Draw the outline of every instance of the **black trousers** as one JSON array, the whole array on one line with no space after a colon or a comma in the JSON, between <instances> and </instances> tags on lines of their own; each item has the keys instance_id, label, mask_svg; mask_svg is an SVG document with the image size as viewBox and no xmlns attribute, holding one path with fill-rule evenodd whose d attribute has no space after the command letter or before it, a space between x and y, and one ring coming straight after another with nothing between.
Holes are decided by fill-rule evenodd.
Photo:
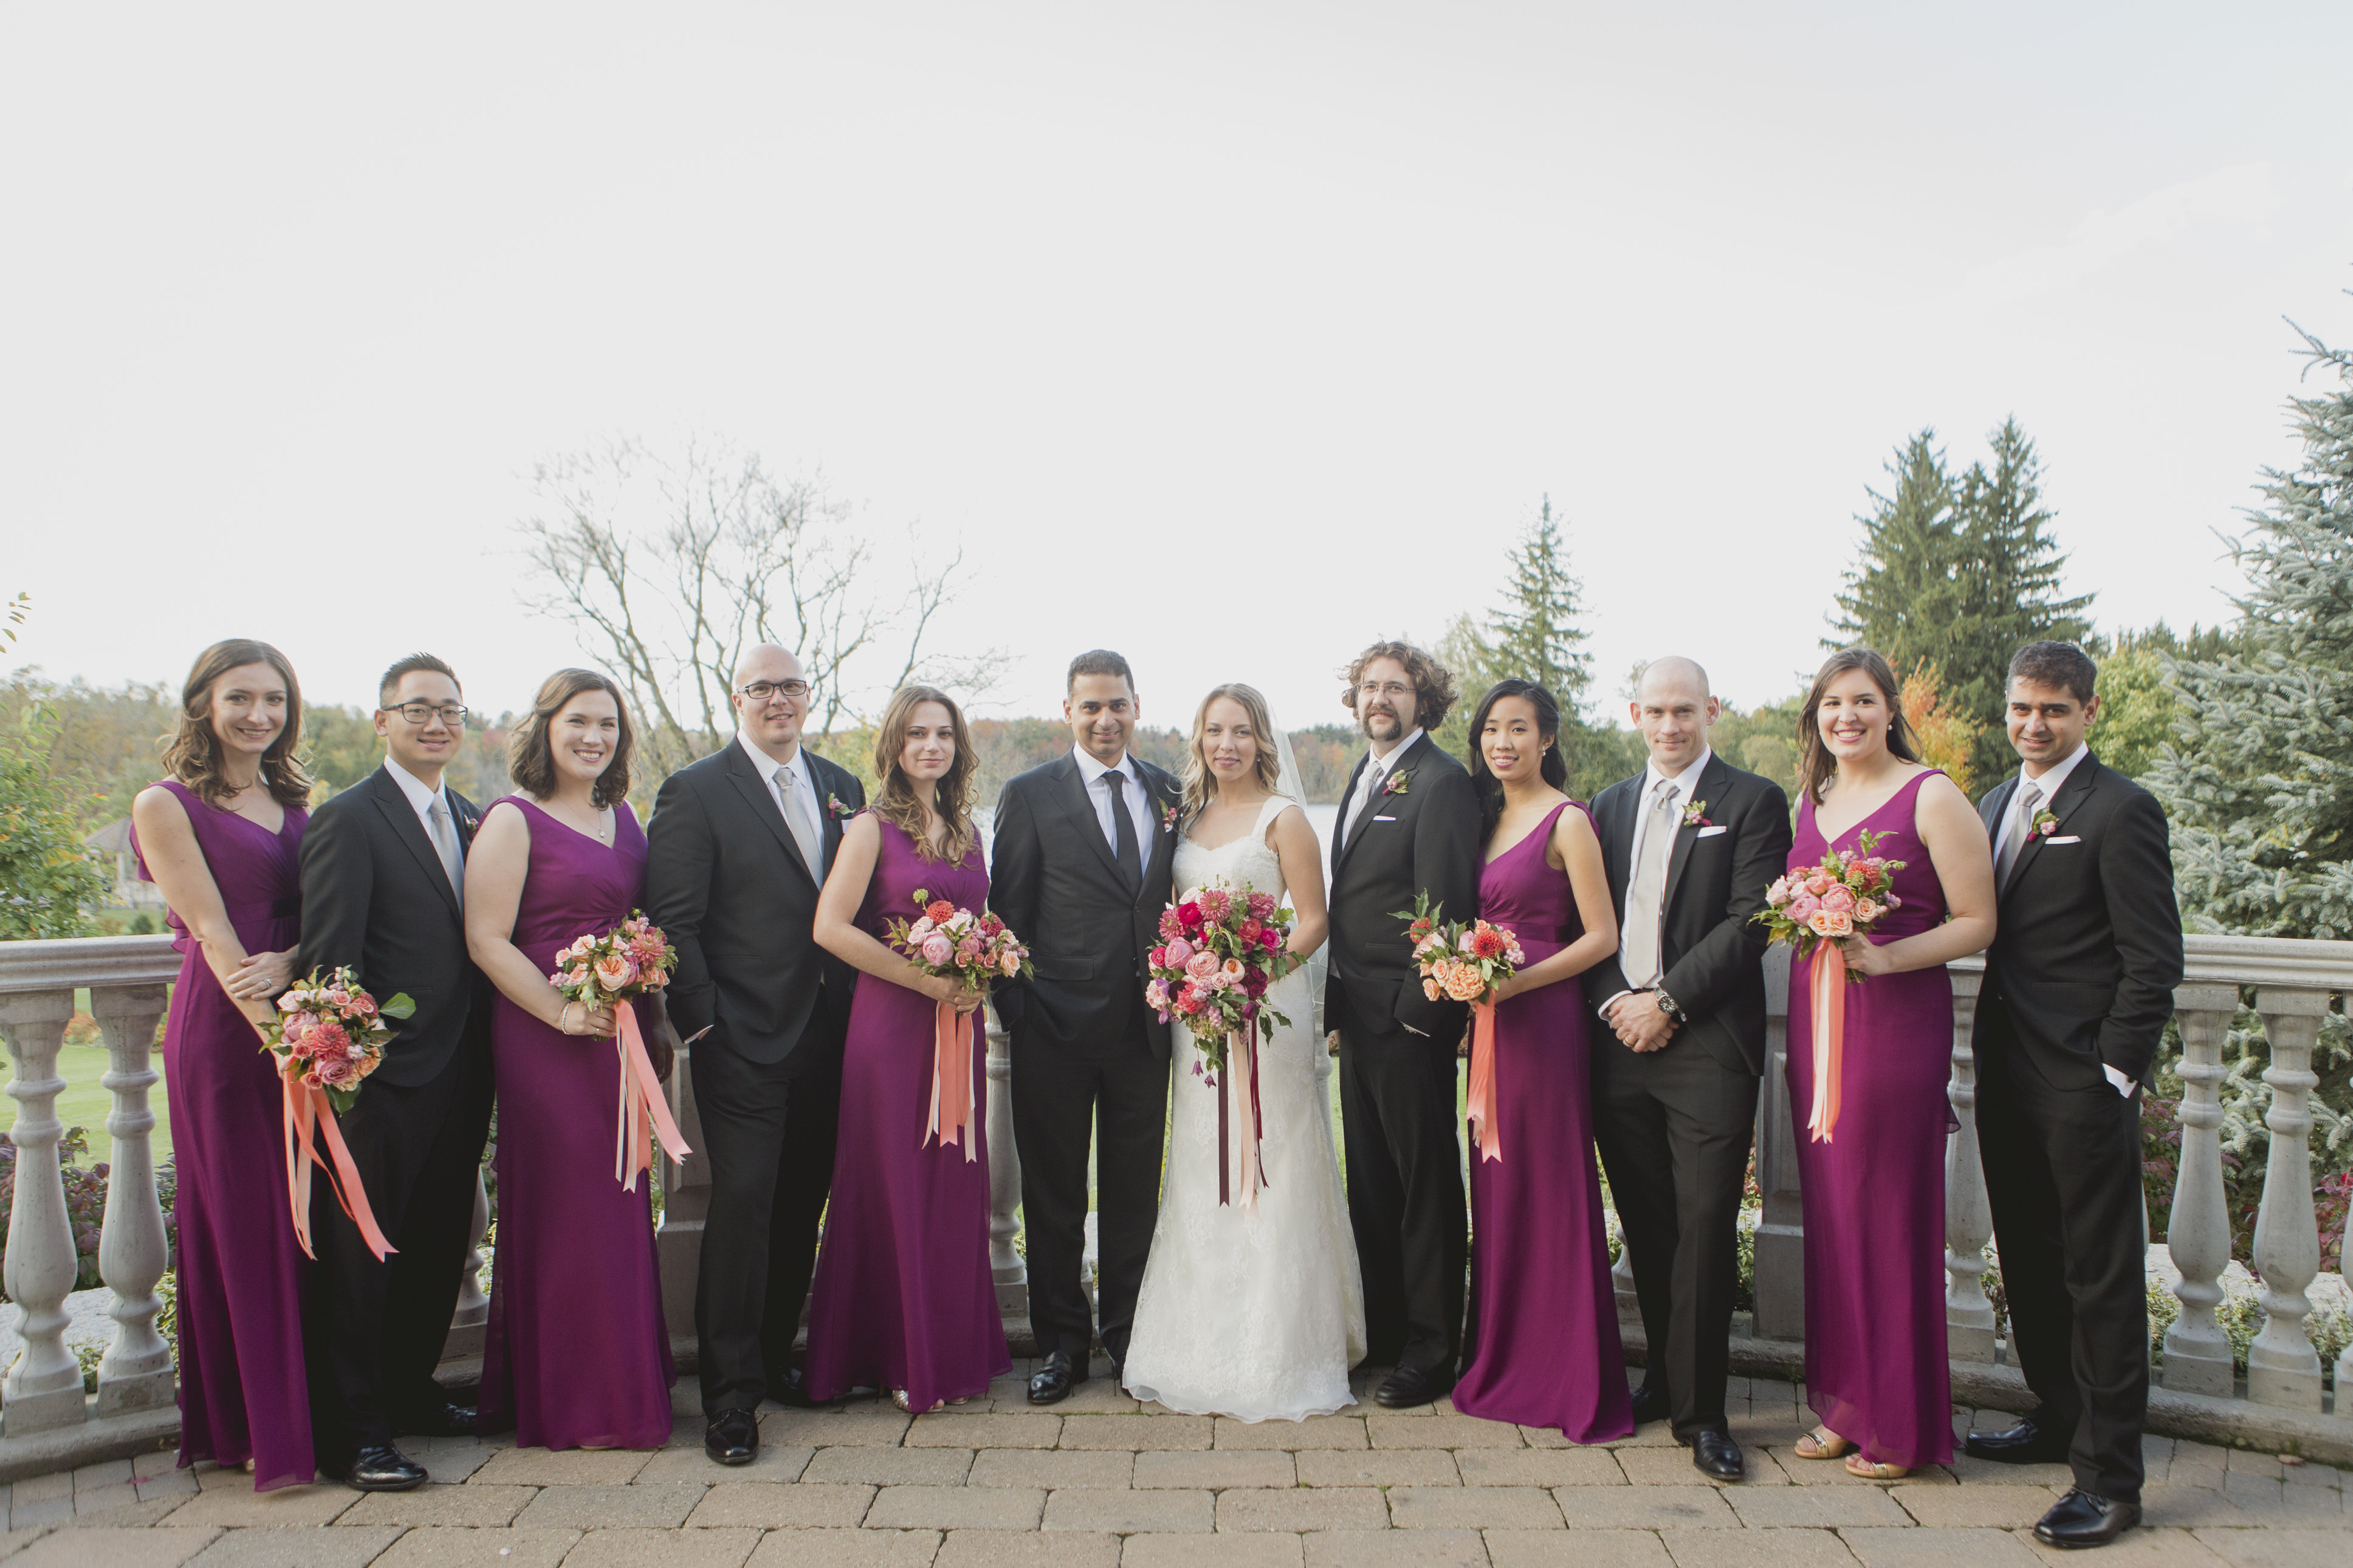
<instances>
[{"instance_id":1,"label":"black trousers","mask_svg":"<svg viewBox=\"0 0 2353 1568\"><path fill-rule=\"evenodd\" d=\"M1082 1280L1091 1138L1095 1157L1098 1229L1097 1309L1103 1349L1115 1362L1124 1363L1157 1212L1169 1088L1169 1063L1151 1045L1139 986L1130 1016L1107 1048L1073 1049L1018 1026L1011 1032L1011 1103L1019 1159L1031 1325L1042 1354L1059 1349L1083 1368L1096 1337Z\"/></svg>"},{"instance_id":2,"label":"black trousers","mask_svg":"<svg viewBox=\"0 0 2353 1568\"><path fill-rule=\"evenodd\" d=\"M323 1465L340 1466L362 1447L391 1443L396 1427L447 1401L433 1375L446 1343L468 1247L477 1176L488 1134L493 1095L492 1059L485 1029L460 1044L441 1073L422 1085L402 1087L371 1079L339 1125L379 1226L396 1250L386 1260L375 1258L322 1175L314 1178L311 1213L318 1266L306 1312L306 1350L316 1453Z\"/></svg>"},{"instance_id":3,"label":"black trousers","mask_svg":"<svg viewBox=\"0 0 2353 1568\"><path fill-rule=\"evenodd\" d=\"M786 1377L815 1264L819 1223L828 1195L838 1136L841 1076L840 1027L821 1012L807 1026L826 1035L802 1040L792 1059L781 1064L754 1064L723 1046L690 1049L689 1060L712 1184L699 1265L695 1311L700 1390L706 1416L732 1409L754 1410Z\"/></svg>"},{"instance_id":4,"label":"black trousers","mask_svg":"<svg viewBox=\"0 0 2353 1568\"><path fill-rule=\"evenodd\" d=\"M1455 1041L1418 1037L1386 1020L1377 1028L1357 1020L1335 989L1326 1019L1341 1035L1340 1080L1349 1210L1364 1286L1368 1362L1453 1376L1462 1342L1468 1248L1468 1216L1457 1133Z\"/></svg>"},{"instance_id":5,"label":"black trousers","mask_svg":"<svg viewBox=\"0 0 2353 1568\"><path fill-rule=\"evenodd\" d=\"M1979 1002L1976 1121L2010 1319L2012 1352L2040 1404L2037 1423L2073 1432L2069 1459L2078 1486L2113 1500L2137 1501L2145 1476L2140 1439L2149 1386L2138 1090L2126 1099L2106 1081L2064 1090L2052 1085L2010 1034L2004 1003L1988 996Z\"/></svg>"},{"instance_id":6,"label":"black trousers","mask_svg":"<svg viewBox=\"0 0 2353 1568\"><path fill-rule=\"evenodd\" d=\"M1655 1053L1635 1054L1597 1020L1591 1064L1597 1142L1628 1247L1648 1345L1643 1387L1667 1399L1674 1434L1687 1443L1697 1431L1727 1431L1728 1342L1737 1288L1737 1224L1759 1093L1757 1078L1725 1066L1696 1039L1683 1035Z\"/></svg>"}]
</instances>

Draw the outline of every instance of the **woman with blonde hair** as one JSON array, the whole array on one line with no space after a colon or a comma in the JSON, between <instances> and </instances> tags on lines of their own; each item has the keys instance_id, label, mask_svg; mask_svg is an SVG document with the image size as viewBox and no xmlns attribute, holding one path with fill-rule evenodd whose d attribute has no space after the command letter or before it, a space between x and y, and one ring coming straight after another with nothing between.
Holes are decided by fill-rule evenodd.
<instances>
[{"instance_id":1,"label":"woman with blonde hair","mask_svg":"<svg viewBox=\"0 0 2353 1568\"><path fill-rule=\"evenodd\" d=\"M281 1090L258 1032L290 984L300 927L299 848L308 818L309 779L297 759L302 708L299 687L286 657L264 642L230 638L200 654L184 686L180 722L164 755L167 776L135 797L132 834L142 874L163 889L182 965L172 993L162 1054L179 1178L176 1201L180 1467L201 1461L251 1468L257 1491L311 1482L316 1470L301 1328L310 1270L293 1230L282 1159Z\"/></svg>"},{"instance_id":2,"label":"woman with blonde hair","mask_svg":"<svg viewBox=\"0 0 2353 1568\"><path fill-rule=\"evenodd\" d=\"M1328 1109L1330 1058L1313 1028L1315 979L1304 964L1267 989L1263 1000L1288 1022L1261 1030L1253 1079L1230 1057L1227 1074L1205 1072L1200 1040L1187 1030L1179 1040L1165 1188L1124 1365L1124 1384L1137 1396L1189 1414L1219 1414L1247 1421L1301 1420L1353 1404L1347 1371L1366 1354L1365 1314L1357 1257L1340 1182ZM1300 804L1304 793L1288 743L1257 689L1236 682L1213 689L1197 710L1184 776L1183 836L1176 846L1175 881L1181 899L1208 885L1293 900L1297 911L1287 949L1303 961L1318 953L1328 930L1319 844ZM1262 1144L1263 1186L1240 1153L1248 1120L1236 1115L1252 1101Z\"/></svg>"},{"instance_id":3,"label":"woman with blonde hair","mask_svg":"<svg viewBox=\"0 0 2353 1568\"><path fill-rule=\"evenodd\" d=\"M989 1190L986 1125L986 1044L979 1008L987 994L924 970L887 944L891 921L913 923L934 902L981 914L987 903L988 879L970 811L976 756L963 714L944 691L916 684L895 692L877 729L873 762L878 802L850 821L818 899L816 942L864 973L853 994L844 1052L839 1140L828 1215L813 1287L804 1383L811 1400L831 1400L862 1385L887 1390L901 1409L921 1414L980 1394L1011 1365L987 1255ZM955 1143L929 1132L942 1005L967 1029L970 1121Z\"/></svg>"}]
</instances>

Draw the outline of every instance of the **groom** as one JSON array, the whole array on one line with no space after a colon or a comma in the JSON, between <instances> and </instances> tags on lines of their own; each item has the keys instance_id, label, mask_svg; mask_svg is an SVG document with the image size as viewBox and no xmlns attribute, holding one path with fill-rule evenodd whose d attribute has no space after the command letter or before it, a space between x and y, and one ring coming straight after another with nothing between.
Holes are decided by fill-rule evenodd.
<instances>
[{"instance_id":1,"label":"groom","mask_svg":"<svg viewBox=\"0 0 2353 1568\"><path fill-rule=\"evenodd\" d=\"M1425 732L1442 722L1457 696L1451 674L1419 647L1387 640L1369 647L1349 665L1343 698L1370 744L1343 798L1332 848L1326 1025L1341 1036L1340 1078L1350 1215L1364 1282L1368 1363L1395 1365L1374 1396L1382 1406L1405 1409L1429 1404L1452 1388L1461 1344L1467 1254L1467 1216L1455 1121L1456 1049L1468 1013L1462 1005L1425 996L1400 913L1424 893L1439 919L1463 921L1476 916L1480 857L1479 810L1468 773Z\"/></svg>"},{"instance_id":2,"label":"groom","mask_svg":"<svg viewBox=\"0 0 2353 1568\"><path fill-rule=\"evenodd\" d=\"M1985 797L1979 810L1994 845L1999 921L1976 1013L1977 1129L2011 1321L2013 1354L2041 1405L2008 1429L1968 1434L1968 1453L2001 1463L2069 1462L2075 1485L2035 1526L2037 1539L2059 1548L2105 1545L2138 1521L2143 1471L2141 1432L2148 1387L2139 1100L2185 965L2165 816L2150 794L2095 759L2084 738L2099 710L2094 660L2074 645L2043 641L2023 647L2010 664L2006 727L2022 768Z\"/></svg>"},{"instance_id":3,"label":"groom","mask_svg":"<svg viewBox=\"0 0 2353 1568\"><path fill-rule=\"evenodd\" d=\"M1021 1171L1031 1322L1043 1363L1028 1390L1031 1404L1058 1404L1086 1378L1095 1331L1082 1281L1091 1135L1097 1161L1100 1339L1117 1373L1123 1364L1156 1215L1169 1078L1170 1030L1144 1003L1145 959L1170 896L1178 783L1128 751L1139 712L1131 670L1120 654L1099 648L1070 664L1064 715L1075 741L1072 752L1008 781L997 808L990 864L992 908L1031 949L1035 978L1000 982L993 999L1010 1037L1012 1113Z\"/></svg>"}]
</instances>

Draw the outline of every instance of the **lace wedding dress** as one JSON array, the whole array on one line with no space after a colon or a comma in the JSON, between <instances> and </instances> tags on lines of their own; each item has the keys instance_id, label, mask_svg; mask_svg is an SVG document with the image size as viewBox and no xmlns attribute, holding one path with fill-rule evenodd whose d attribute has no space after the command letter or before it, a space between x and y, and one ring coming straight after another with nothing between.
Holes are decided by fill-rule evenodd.
<instances>
[{"instance_id":1,"label":"lace wedding dress","mask_svg":"<svg viewBox=\"0 0 2353 1568\"><path fill-rule=\"evenodd\" d=\"M1253 1212L1243 1207L1236 1134L1229 1138L1229 1205L1219 1204L1218 1091L1192 1070L1203 1058L1181 1024L1175 1032L1173 1109L1163 1196L1124 1365L1124 1383L1134 1395L1187 1414L1219 1414L1250 1422L1330 1414L1354 1403L1346 1373L1366 1352L1362 1279L1339 1177L1329 1110L1330 1058L1314 1033L1309 972L1303 966L1270 989L1267 1000L1292 1022L1261 1040L1259 1079L1265 1180ZM1249 833L1212 849L1183 837L1176 851L1175 883L1181 891L1209 884L1282 894L1281 862L1265 840L1271 823L1291 800L1270 798Z\"/></svg>"}]
</instances>

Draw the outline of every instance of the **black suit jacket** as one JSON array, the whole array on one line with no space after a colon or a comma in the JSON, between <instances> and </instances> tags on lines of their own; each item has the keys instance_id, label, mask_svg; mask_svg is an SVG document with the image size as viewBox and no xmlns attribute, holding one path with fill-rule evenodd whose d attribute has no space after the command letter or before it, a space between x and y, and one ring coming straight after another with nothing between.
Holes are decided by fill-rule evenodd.
<instances>
[{"instance_id":1,"label":"black suit jacket","mask_svg":"<svg viewBox=\"0 0 2353 1568\"><path fill-rule=\"evenodd\" d=\"M1176 832L1168 820L1181 800L1181 788L1172 775L1130 753L1128 761L1150 794L1160 825L1143 849L1145 876L1134 892L1117 862L1074 756L1067 754L1008 781L997 807L990 857L990 906L1030 949L1035 978L1001 981L992 994L1000 1017L1010 1030L1031 1032L1066 1049L1112 1046L1146 983L1145 953L1157 941L1157 921L1171 898ZM1169 1025L1147 1018L1147 1037L1159 1056L1170 1052Z\"/></svg>"},{"instance_id":2,"label":"black suit jacket","mask_svg":"<svg viewBox=\"0 0 2353 1568\"><path fill-rule=\"evenodd\" d=\"M2135 783L2086 754L2046 807L2057 819L2052 834L2029 838L1999 896L1997 936L1988 952L1982 995L1999 1005L2008 1022L2007 1039L2030 1057L2048 1082L2061 1089L2105 1085L2104 1064L2145 1085L2184 969L2184 948L2165 816L2154 797ZM2018 775L2014 774L1981 799L1979 809L1990 835L1997 834L2016 796ZM1973 1048L1985 1051L2001 1032L1988 1032L1989 1009L1981 1000L1973 1032Z\"/></svg>"},{"instance_id":3,"label":"black suit jacket","mask_svg":"<svg viewBox=\"0 0 2353 1568\"><path fill-rule=\"evenodd\" d=\"M1725 1068L1761 1077L1766 1065L1766 996L1761 961L1768 942L1767 929L1751 919L1765 907L1769 886L1786 870L1793 839L1788 799L1779 786L1712 754L1689 798L1704 819L1680 826L1670 856L1663 894L1660 984L1687 1016L1683 1030ZM1614 906L1622 926L1631 868L1631 835L1651 776L1647 770L1602 790L1592 804ZM1629 987L1618 954L1614 951L1582 977L1587 997L1596 1006Z\"/></svg>"},{"instance_id":4,"label":"black suit jacket","mask_svg":"<svg viewBox=\"0 0 2353 1568\"><path fill-rule=\"evenodd\" d=\"M1369 804L1352 833L1348 822L1369 755L1358 761L1342 801L1332 848L1327 1014L1339 1000L1367 1027L1380 1028L1393 1022L1452 1045L1468 1013L1463 1004L1425 996L1401 912L1413 909L1419 893L1427 890L1437 919L1468 921L1478 914L1480 811L1467 771L1424 732L1388 773L1382 797Z\"/></svg>"},{"instance_id":5,"label":"black suit jacket","mask_svg":"<svg viewBox=\"0 0 2353 1568\"><path fill-rule=\"evenodd\" d=\"M405 993L417 1005L408 1020L384 1020L394 1032L375 1077L395 1087L416 1087L438 1078L459 1049L487 1049L491 1010L489 984L469 957L459 899L423 825L399 784L381 767L319 807L310 817L300 849L302 924L295 967L298 977L348 965L380 1003ZM462 851L470 852L480 813L470 802L447 790Z\"/></svg>"},{"instance_id":6,"label":"black suit jacket","mask_svg":"<svg viewBox=\"0 0 2353 1568\"><path fill-rule=\"evenodd\" d=\"M647 911L677 951L678 964L664 993L669 1018L682 1041L712 1027L711 1035L693 1048L730 1049L756 1065L774 1066L792 1059L821 1008L827 1024L845 1025L857 971L815 943L813 926L819 889L776 805L775 790L736 740L670 776L661 785L648 828ZM818 798L826 860L829 866L839 848L845 821L835 802L853 813L866 804L861 784L848 771L804 748L800 752ZM838 1042L840 1028L815 1032Z\"/></svg>"}]
</instances>

